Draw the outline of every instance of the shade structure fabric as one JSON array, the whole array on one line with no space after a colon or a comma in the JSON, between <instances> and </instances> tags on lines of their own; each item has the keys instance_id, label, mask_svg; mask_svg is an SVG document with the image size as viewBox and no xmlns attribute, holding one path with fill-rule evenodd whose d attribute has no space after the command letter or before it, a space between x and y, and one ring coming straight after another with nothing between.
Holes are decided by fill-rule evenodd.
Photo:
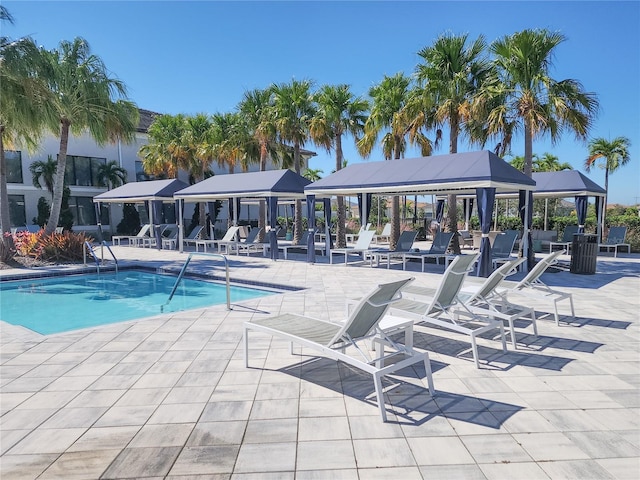
<instances>
[{"instance_id":1,"label":"shade structure fabric","mask_svg":"<svg viewBox=\"0 0 640 480\"><path fill-rule=\"evenodd\" d=\"M306 200L307 210L307 227L308 231L307 244L307 261L310 263L315 263L315 196L313 195L309 195Z\"/></svg>"},{"instance_id":2,"label":"shade structure fabric","mask_svg":"<svg viewBox=\"0 0 640 480\"><path fill-rule=\"evenodd\" d=\"M175 197L187 201L196 202L201 200L226 199L233 197L250 198L266 198L274 196L282 198L304 198L304 188L312 182L291 170L283 169L277 170L221 175L216 175L176 192Z\"/></svg>"},{"instance_id":3,"label":"shade structure fabric","mask_svg":"<svg viewBox=\"0 0 640 480\"><path fill-rule=\"evenodd\" d=\"M530 190L535 188L535 181L525 175L493 153L487 150L398 160L360 163L350 165L307 186L305 192L320 197L336 195L356 195L360 193L399 194L475 193L476 188L492 187L499 191Z\"/></svg>"},{"instance_id":4,"label":"shade structure fabric","mask_svg":"<svg viewBox=\"0 0 640 480\"><path fill-rule=\"evenodd\" d=\"M142 182L131 182L93 197L93 202L122 203L133 203L158 200L163 201L173 201L174 193L188 187L188 184L178 179L167 179Z\"/></svg>"},{"instance_id":5,"label":"shade structure fabric","mask_svg":"<svg viewBox=\"0 0 640 480\"><path fill-rule=\"evenodd\" d=\"M491 188L478 188L476 194L479 218L482 235L480 246L480 256L478 257L477 274L480 277L487 277L490 275L492 266L491 255L491 246L489 238L489 233L491 226L491 214L493 210L495 198L495 189Z\"/></svg>"},{"instance_id":6,"label":"shade structure fabric","mask_svg":"<svg viewBox=\"0 0 640 480\"><path fill-rule=\"evenodd\" d=\"M270 226L269 237L270 252L270 256L272 260L278 260L278 250L277 229L276 231L277 221L278 197L273 196L267 199L268 207L268 222Z\"/></svg>"}]
</instances>

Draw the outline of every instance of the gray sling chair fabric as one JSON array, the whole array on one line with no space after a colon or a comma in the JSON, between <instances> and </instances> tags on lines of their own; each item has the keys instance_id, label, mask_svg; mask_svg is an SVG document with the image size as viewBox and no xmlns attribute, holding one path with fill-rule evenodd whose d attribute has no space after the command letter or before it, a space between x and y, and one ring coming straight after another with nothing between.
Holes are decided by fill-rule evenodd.
<instances>
[{"instance_id":1,"label":"gray sling chair fabric","mask_svg":"<svg viewBox=\"0 0 640 480\"><path fill-rule=\"evenodd\" d=\"M374 259L377 266L381 259L387 259L387 268L390 268L390 259L393 257L401 258L401 254L410 251L417 236L417 231L403 231L400 235L395 250L383 249L371 249L365 253L365 258L369 258L371 267Z\"/></svg>"},{"instance_id":2,"label":"gray sling chair fabric","mask_svg":"<svg viewBox=\"0 0 640 480\"><path fill-rule=\"evenodd\" d=\"M447 251L453 237L453 232L438 232L435 237L429 250L422 252L405 252L400 255L403 261L403 270L406 269L406 262L410 259L417 259L421 261L421 269L424 273L425 263L426 259L434 259L439 264L441 258L445 264L446 263L447 255Z\"/></svg>"},{"instance_id":3,"label":"gray sling chair fabric","mask_svg":"<svg viewBox=\"0 0 640 480\"><path fill-rule=\"evenodd\" d=\"M428 290L423 293L414 288L403 290L403 296L407 297L393 304L390 308L390 314L398 316L405 316L412 319L417 323L424 323L428 325L433 325L470 336L473 357L476 367L480 368L477 349L476 338L479 334L496 329L500 334L502 345L502 350L506 352L506 344L503 321L488 315L475 313L468 309L464 308L463 301L458 297L465 279L472 269L480 254L476 253L468 255L459 255L450 264L444 273L440 284L432 296Z\"/></svg>"},{"instance_id":4,"label":"gray sling chair fabric","mask_svg":"<svg viewBox=\"0 0 640 480\"><path fill-rule=\"evenodd\" d=\"M414 279L408 278L398 281L379 285L359 301L344 323L335 323L325 320L289 313L279 315L272 317L255 319L244 323L244 348L245 366L249 366L249 331L262 332L317 351L322 355L348 364L372 375L380 414L383 421L387 421L382 384L382 377L417 363L424 363L429 391L433 395L434 389L428 352L420 352L391 340L380 326L390 306L401 298L400 290ZM372 340L376 344L375 356L371 357L368 351L368 340Z\"/></svg>"}]
</instances>

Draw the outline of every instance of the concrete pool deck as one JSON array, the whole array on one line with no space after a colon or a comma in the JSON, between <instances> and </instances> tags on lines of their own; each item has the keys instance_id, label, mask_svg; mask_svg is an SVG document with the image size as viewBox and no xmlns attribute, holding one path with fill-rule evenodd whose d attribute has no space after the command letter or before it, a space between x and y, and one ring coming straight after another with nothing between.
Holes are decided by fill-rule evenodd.
<instances>
[{"instance_id":1,"label":"concrete pool deck","mask_svg":"<svg viewBox=\"0 0 640 480\"><path fill-rule=\"evenodd\" d=\"M254 333L248 370L243 364L242 323L250 319L283 312L300 313L338 321L344 318L345 300L368 292L374 284L415 275L417 285L437 287L444 266L428 265L425 274L412 262L405 273L398 266L374 268L357 263L331 265L321 256L313 266L294 254L291 260L274 262L257 256L229 256L231 279L304 288L237 304L229 311L222 305L44 337L0 321L0 477L4 479L193 478L224 479L401 479L444 478L637 479L640 471L640 255L599 256L596 275L575 275L565 271L544 274L543 281L573 294L577 319L562 318L559 326L542 312L551 312L549 305L537 305L539 337L532 336L530 322L520 324L517 350L500 351L500 343L487 337L478 340L482 369L475 369L466 336L416 324L414 346L430 351L436 394L431 398L419 368L385 382L388 423L381 423L369 376L306 351L290 356L288 344ZM188 253L139 248L113 247L121 264L140 264L179 270ZM221 276L224 270L208 257L193 257L193 269ZM17 270L0 270L0 276L13 275Z\"/></svg>"}]
</instances>

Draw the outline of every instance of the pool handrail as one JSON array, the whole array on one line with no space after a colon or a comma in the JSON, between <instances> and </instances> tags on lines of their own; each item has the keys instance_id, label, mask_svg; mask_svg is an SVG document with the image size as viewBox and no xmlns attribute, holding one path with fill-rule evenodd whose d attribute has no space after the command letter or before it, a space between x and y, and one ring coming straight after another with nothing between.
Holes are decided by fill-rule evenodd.
<instances>
[{"instance_id":1,"label":"pool handrail","mask_svg":"<svg viewBox=\"0 0 640 480\"><path fill-rule=\"evenodd\" d=\"M104 259L104 254L102 260L98 258L94 250L94 246L89 243L89 241L85 241L84 244L85 248L83 250L83 261L86 266L86 255L87 249L93 258L96 264L97 268L97 272L100 273L100 265ZM118 274L118 261L113 252L105 241L102 241L101 244L102 247L106 247L113 259L115 263L115 270Z\"/></svg>"},{"instance_id":2,"label":"pool handrail","mask_svg":"<svg viewBox=\"0 0 640 480\"><path fill-rule=\"evenodd\" d=\"M178 276L167 301L161 307L161 312L164 312L164 307L168 305L172 299L178 287L178 286L184 275L188 265L194 255L202 256L217 257L221 258L224 262L226 275L226 300L227 310L231 310L230 301L230 281L228 260L226 256L218 253L196 252L191 252L188 256Z\"/></svg>"}]
</instances>

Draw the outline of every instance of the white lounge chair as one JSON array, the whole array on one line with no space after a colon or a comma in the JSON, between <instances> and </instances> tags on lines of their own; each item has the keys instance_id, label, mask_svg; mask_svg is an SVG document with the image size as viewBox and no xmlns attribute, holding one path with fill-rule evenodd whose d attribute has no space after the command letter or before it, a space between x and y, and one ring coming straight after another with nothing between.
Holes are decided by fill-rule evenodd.
<instances>
[{"instance_id":1,"label":"white lounge chair","mask_svg":"<svg viewBox=\"0 0 640 480\"><path fill-rule=\"evenodd\" d=\"M325 320L294 314L284 314L273 317L252 320L244 323L244 348L245 366L249 365L249 331L257 331L281 338L295 344L317 351L322 355L348 364L372 375L374 382L376 398L382 420L387 420L382 383L382 377L417 363L424 363L429 391L433 395L434 389L428 352L419 352L391 340L380 326L390 305L401 298L400 289L413 280L409 278L400 281L379 285L363 298L351 312L344 323L335 323ZM375 356L368 352L367 340L372 340L375 344ZM386 328L394 328L389 323ZM404 320L399 321L408 324Z\"/></svg>"},{"instance_id":2,"label":"white lounge chair","mask_svg":"<svg viewBox=\"0 0 640 480\"><path fill-rule=\"evenodd\" d=\"M381 243L389 243L391 235L391 224L387 222L383 228L380 234L374 236L374 241L376 244Z\"/></svg>"},{"instance_id":3,"label":"white lounge chair","mask_svg":"<svg viewBox=\"0 0 640 480\"><path fill-rule=\"evenodd\" d=\"M150 224L146 224L141 227L138 233L134 236L125 236L127 235L119 236L113 236L112 239L113 245L121 245L122 240L127 240L127 245L133 245L137 246L141 242L142 242L145 237L149 237L150 228Z\"/></svg>"},{"instance_id":4,"label":"white lounge chair","mask_svg":"<svg viewBox=\"0 0 640 480\"><path fill-rule=\"evenodd\" d=\"M350 233L345 234L345 238L347 242L352 243L356 241L358 236L363 232L369 230L370 230L371 224L372 223L368 223L364 226L361 226L357 234L348 234Z\"/></svg>"},{"instance_id":5,"label":"white lounge chair","mask_svg":"<svg viewBox=\"0 0 640 480\"><path fill-rule=\"evenodd\" d=\"M205 240L203 239L195 241L195 247L196 251L199 251L199 247L202 246L205 253L207 251L207 247L211 246L212 247L217 246L219 254L222 250L222 245L227 245L234 240L238 232L239 228L238 226L232 226L226 232L222 239L218 240Z\"/></svg>"},{"instance_id":6,"label":"white lounge chair","mask_svg":"<svg viewBox=\"0 0 640 480\"><path fill-rule=\"evenodd\" d=\"M374 230L367 230L362 232L359 236L357 241L354 247L338 248L330 250L329 256L330 258L330 264L332 264L333 255L344 255L345 261L345 265L347 265L349 255L358 255L363 256L370 248L371 243L374 236L375 232Z\"/></svg>"},{"instance_id":7,"label":"white lounge chair","mask_svg":"<svg viewBox=\"0 0 640 480\"><path fill-rule=\"evenodd\" d=\"M196 225L191 231L187 237L183 238L183 246L195 245L195 242L201 239L201 235L204 230L204 227L200 225Z\"/></svg>"},{"instance_id":8,"label":"white lounge chair","mask_svg":"<svg viewBox=\"0 0 640 480\"><path fill-rule=\"evenodd\" d=\"M607 238L607 242L599 244L599 250L606 249L607 253L612 249L614 253L614 257L617 257L618 249L620 247L626 247L628 253L630 253L630 244L625 242L626 239L627 227L623 226L618 226L614 227L610 227Z\"/></svg>"},{"instance_id":9,"label":"white lounge chair","mask_svg":"<svg viewBox=\"0 0 640 480\"><path fill-rule=\"evenodd\" d=\"M519 265L527 259L523 257L506 261L489 276L481 285L475 286L463 285L458 297L464 308L479 314L491 316L508 322L512 346L517 349L514 321L518 319L527 317L531 320L534 336L538 335L535 312L534 307L515 304L508 302L506 298L498 293L497 289L508 276L516 272Z\"/></svg>"},{"instance_id":10,"label":"white lounge chair","mask_svg":"<svg viewBox=\"0 0 640 480\"><path fill-rule=\"evenodd\" d=\"M479 314L463 307L463 302L459 297L459 293L466 277L480 253L476 253L469 255L461 255L454 258L443 274L442 281L432 296L422 294L416 295L410 293L416 289L405 290L404 296L413 298L404 298L390 306L390 313L395 316L410 318L415 322L433 325L469 336L475 365L480 368L478 356L476 338L479 334L493 330L499 330L502 344L502 350L506 352L506 344L503 321L488 315Z\"/></svg>"},{"instance_id":11,"label":"white lounge chair","mask_svg":"<svg viewBox=\"0 0 640 480\"><path fill-rule=\"evenodd\" d=\"M421 262L421 271L424 272L426 260L431 259L435 260L439 264L441 258L446 265L447 261L447 251L453 237L453 232L438 232L435 237L429 250L422 252L408 252L402 253L403 266L403 270L406 269L406 262L410 259L419 259Z\"/></svg>"},{"instance_id":12,"label":"white lounge chair","mask_svg":"<svg viewBox=\"0 0 640 480\"><path fill-rule=\"evenodd\" d=\"M569 299L571 311L571 318L575 319L575 314L572 294L553 289L546 285L540 278L545 271L552 265L557 263L557 258L562 254L567 253L563 250L558 250L543 258L538 262L524 278L512 286L497 290L497 292L509 299L511 294L521 295L534 300L552 302L554 307L555 324L559 326L558 302Z\"/></svg>"},{"instance_id":13,"label":"white lounge chair","mask_svg":"<svg viewBox=\"0 0 640 480\"><path fill-rule=\"evenodd\" d=\"M414 242L417 235L417 231L403 231L400 235L395 250L385 249L370 249L364 254L365 258L369 258L371 267L375 259L376 265L379 265L380 261L386 259L387 261L387 267L389 270L390 266L391 258L402 258L402 255L411 251Z\"/></svg>"},{"instance_id":14,"label":"white lounge chair","mask_svg":"<svg viewBox=\"0 0 640 480\"><path fill-rule=\"evenodd\" d=\"M264 228L254 228L250 230L248 235L244 241L237 242L234 244L230 245L231 249L234 250L237 254L246 253L247 257L251 252L257 252L262 250L264 254L265 248L263 243L259 243L258 240L263 229Z\"/></svg>"},{"instance_id":15,"label":"white lounge chair","mask_svg":"<svg viewBox=\"0 0 640 480\"><path fill-rule=\"evenodd\" d=\"M564 228L562 239L559 241L553 241L549 242L549 253L553 252L554 247L560 246L564 250L569 252L573 242L573 235L578 233L578 225L568 225Z\"/></svg>"},{"instance_id":16,"label":"white lounge chair","mask_svg":"<svg viewBox=\"0 0 640 480\"><path fill-rule=\"evenodd\" d=\"M516 258L512 256L516 241L518 236L518 232L514 230L508 230L496 236L491 249L491 259L494 270L498 264L507 262Z\"/></svg>"}]
</instances>

